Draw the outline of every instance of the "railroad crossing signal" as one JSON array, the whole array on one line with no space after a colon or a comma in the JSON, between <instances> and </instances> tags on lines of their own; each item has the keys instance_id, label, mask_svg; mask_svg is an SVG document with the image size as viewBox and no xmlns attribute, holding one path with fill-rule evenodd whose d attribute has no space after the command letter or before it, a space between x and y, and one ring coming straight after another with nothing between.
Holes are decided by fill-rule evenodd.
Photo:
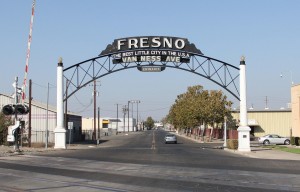
<instances>
[{"instance_id":1,"label":"railroad crossing signal","mask_svg":"<svg viewBox=\"0 0 300 192\"><path fill-rule=\"evenodd\" d=\"M5 105L2 109L3 114L6 115L10 115L19 114L24 115L29 113L29 107L27 105L21 104L7 104L9 105Z\"/></svg>"}]
</instances>

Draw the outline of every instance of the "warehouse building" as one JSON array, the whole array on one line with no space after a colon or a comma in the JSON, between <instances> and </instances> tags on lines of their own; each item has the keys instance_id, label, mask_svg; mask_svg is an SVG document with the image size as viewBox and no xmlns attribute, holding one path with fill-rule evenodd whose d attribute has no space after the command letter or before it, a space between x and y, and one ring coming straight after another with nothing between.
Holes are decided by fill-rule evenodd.
<instances>
[{"instance_id":1,"label":"warehouse building","mask_svg":"<svg viewBox=\"0 0 300 192\"><path fill-rule=\"evenodd\" d=\"M284 136L289 137L292 129L292 120L291 122L292 111L289 109L285 110L248 110L248 125L251 129L250 134L255 137L259 137L263 136L267 134L277 134L281 136ZM237 109L236 111L232 111L232 115L234 120L237 122L239 122L239 112ZM238 123L237 124L238 127Z\"/></svg>"},{"instance_id":2,"label":"warehouse building","mask_svg":"<svg viewBox=\"0 0 300 192\"><path fill-rule=\"evenodd\" d=\"M46 139L46 130L48 130L48 143L54 143L54 130L56 126L56 107L44 104L36 101L32 100L31 109L31 143L45 143ZM68 113L67 117L68 125L73 125L68 127L67 137L67 141L73 142L81 140L82 117L76 114ZM18 115L18 119L21 121L25 121L25 127L22 133L22 139L24 143L28 140L29 126L28 128L29 122L29 114L25 115ZM0 110L2 110L3 106L10 104L15 104L15 99L10 96L0 93ZM28 105L28 101L25 101L25 104ZM70 140L68 139L71 134Z\"/></svg>"},{"instance_id":3,"label":"warehouse building","mask_svg":"<svg viewBox=\"0 0 300 192\"><path fill-rule=\"evenodd\" d=\"M108 135L112 135L117 133L118 132L129 132L141 130L141 129L140 125L137 129L136 123L136 119L132 118L118 118L107 117L103 117L99 118L100 122L98 126L98 118L96 118L96 132L100 133L100 137ZM85 135L85 140L90 140L94 131L94 118L90 117L86 118L82 118L82 131ZM98 127L99 125L99 129L98 131Z\"/></svg>"},{"instance_id":4,"label":"warehouse building","mask_svg":"<svg viewBox=\"0 0 300 192\"><path fill-rule=\"evenodd\" d=\"M261 110L248 109L248 124L251 129L251 134L256 137L259 137L268 134L277 134L281 136L289 137L291 136L296 137L300 137L300 84L291 86L291 109L285 109L273 110L269 109ZM238 126L239 118L239 110L234 110L236 111L232 111L232 115L233 119Z\"/></svg>"}]
</instances>

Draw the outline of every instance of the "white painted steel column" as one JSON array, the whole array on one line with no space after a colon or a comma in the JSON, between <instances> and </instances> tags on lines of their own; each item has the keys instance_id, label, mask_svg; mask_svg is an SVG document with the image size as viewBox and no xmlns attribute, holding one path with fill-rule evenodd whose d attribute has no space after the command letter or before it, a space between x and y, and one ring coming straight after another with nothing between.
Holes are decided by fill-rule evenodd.
<instances>
[{"instance_id":1,"label":"white painted steel column","mask_svg":"<svg viewBox=\"0 0 300 192\"><path fill-rule=\"evenodd\" d=\"M247 90L246 83L246 70L245 59L246 58L242 57L240 63L240 124L238 128L238 151L251 151L250 144L250 127L248 126L247 109L247 105L246 88Z\"/></svg>"},{"instance_id":2,"label":"white painted steel column","mask_svg":"<svg viewBox=\"0 0 300 192\"><path fill-rule=\"evenodd\" d=\"M54 148L57 148L66 149L66 129L64 126L64 119L63 100L63 65L62 58L59 58L59 60L57 68L57 125L54 131L55 135L55 144Z\"/></svg>"}]
</instances>

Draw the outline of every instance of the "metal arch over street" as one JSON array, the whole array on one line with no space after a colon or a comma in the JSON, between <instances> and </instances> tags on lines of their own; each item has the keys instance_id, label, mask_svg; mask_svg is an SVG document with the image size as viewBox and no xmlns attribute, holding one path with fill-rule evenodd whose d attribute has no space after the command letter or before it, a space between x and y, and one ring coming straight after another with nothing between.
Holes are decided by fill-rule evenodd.
<instances>
[{"instance_id":1,"label":"metal arch over street","mask_svg":"<svg viewBox=\"0 0 300 192\"><path fill-rule=\"evenodd\" d=\"M66 149L66 131L64 121L63 102L83 87L97 79L118 71L135 68L143 72L161 72L167 68L171 68L183 70L204 77L225 89L236 98L240 101L240 124L238 130L238 150L247 152L251 151L250 144L250 128L248 125L246 87L246 65L244 56L241 58L239 68L225 62L204 55L194 44L189 42L186 38L159 36L143 36L139 37L133 37L117 39L111 44L107 45L106 49L101 52L99 56L87 60L71 66L63 70L63 63L60 57L57 68L57 125L54 131L55 135L55 148L61 148ZM67 88L63 90L64 80Z\"/></svg>"},{"instance_id":2,"label":"metal arch over street","mask_svg":"<svg viewBox=\"0 0 300 192\"><path fill-rule=\"evenodd\" d=\"M64 101L70 97L79 90L95 80L116 72L127 69L147 67L159 67L163 70L166 68L172 68L190 72L203 77L217 84L227 91L237 99L240 100L238 87L239 79L239 68L225 62L198 53L188 52L185 53L190 55L189 62L181 61L182 62L168 61L131 61L115 63L115 55L124 53L127 51L122 51L101 55L81 62L66 68L63 71L64 78L66 83L66 88L68 91L68 95L64 94ZM138 49L134 51L143 51L143 49Z\"/></svg>"}]
</instances>

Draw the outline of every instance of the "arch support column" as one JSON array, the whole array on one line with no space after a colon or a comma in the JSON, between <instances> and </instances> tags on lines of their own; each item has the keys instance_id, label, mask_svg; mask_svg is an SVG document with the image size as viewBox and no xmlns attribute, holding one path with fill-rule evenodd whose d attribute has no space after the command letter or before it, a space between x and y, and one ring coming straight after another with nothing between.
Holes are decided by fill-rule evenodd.
<instances>
[{"instance_id":1,"label":"arch support column","mask_svg":"<svg viewBox=\"0 0 300 192\"><path fill-rule=\"evenodd\" d=\"M55 144L54 148L57 148L66 149L66 129L64 126L64 120L63 101L63 65L62 58L60 58L58 63L57 70L57 124L55 130L54 128L55 140Z\"/></svg>"},{"instance_id":2,"label":"arch support column","mask_svg":"<svg viewBox=\"0 0 300 192\"><path fill-rule=\"evenodd\" d=\"M240 63L240 124L237 130L238 130L238 151L251 151L250 144L250 128L248 125L247 111L247 107L246 86L246 70L245 59L246 58L242 57Z\"/></svg>"}]
</instances>

